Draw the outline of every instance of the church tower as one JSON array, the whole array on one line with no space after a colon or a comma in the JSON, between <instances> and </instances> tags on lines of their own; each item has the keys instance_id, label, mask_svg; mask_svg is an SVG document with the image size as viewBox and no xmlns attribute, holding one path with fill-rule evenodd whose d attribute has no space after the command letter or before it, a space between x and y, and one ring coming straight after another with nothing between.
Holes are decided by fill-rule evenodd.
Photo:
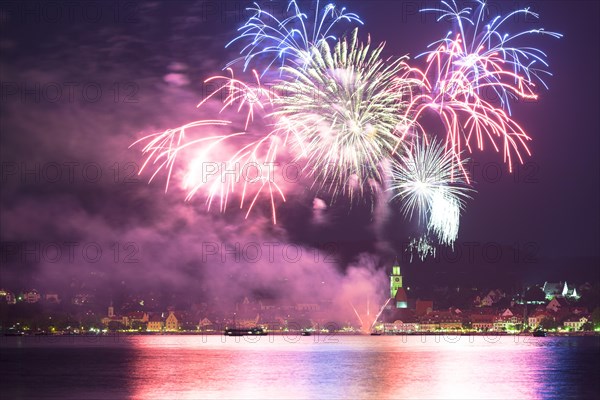
<instances>
[{"instance_id":1,"label":"church tower","mask_svg":"<svg viewBox=\"0 0 600 400\"><path fill-rule=\"evenodd\" d=\"M112 301L111 302L108 308L108 317L110 318L114 317L114 307Z\"/></svg>"},{"instance_id":2,"label":"church tower","mask_svg":"<svg viewBox=\"0 0 600 400\"><path fill-rule=\"evenodd\" d=\"M392 268L392 273L390 277L390 297L394 299L399 288L402 288L402 277L399 264L397 260L397 258Z\"/></svg>"}]
</instances>

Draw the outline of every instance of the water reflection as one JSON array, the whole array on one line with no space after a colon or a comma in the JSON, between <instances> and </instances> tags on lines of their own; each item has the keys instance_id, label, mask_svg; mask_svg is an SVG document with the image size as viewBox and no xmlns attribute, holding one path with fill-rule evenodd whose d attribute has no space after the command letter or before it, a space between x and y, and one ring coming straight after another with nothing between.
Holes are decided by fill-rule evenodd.
<instances>
[{"instance_id":1,"label":"water reflection","mask_svg":"<svg viewBox=\"0 0 600 400\"><path fill-rule=\"evenodd\" d=\"M308 397L299 381L304 379L311 363L303 363L297 355L303 353L299 346L274 337L249 337L237 338L212 336L203 338L198 336L190 337L164 336L162 337L145 337L135 342L138 355L133 373L134 381L134 398L145 399L161 399L170 398L187 399L210 398L263 398L267 395L274 398L297 397ZM298 383L294 386L289 385L294 382Z\"/></svg>"},{"instance_id":2,"label":"water reflection","mask_svg":"<svg viewBox=\"0 0 600 400\"><path fill-rule=\"evenodd\" d=\"M271 336L237 338L220 336L166 336L149 336L82 338L48 337L0 338L0 394L6 399L80 399L84 398L125 399L273 398L339 398L488 399L507 398L534 399L597 398L600 388L598 380L600 341L599 337L577 338L396 336L326 336L293 337Z\"/></svg>"},{"instance_id":3,"label":"water reflection","mask_svg":"<svg viewBox=\"0 0 600 400\"><path fill-rule=\"evenodd\" d=\"M550 351L535 338L491 337L435 337L431 336L391 337L348 336L334 338L337 342L323 343L323 337L296 337L294 343L281 336L245 338L163 336L135 338L136 357L133 375L133 398L160 399L167 397L189 399L222 397L227 398L392 398L454 398L458 399L505 398L537 398L558 395L556 389L561 379L556 374L561 372L556 364L564 356L555 350Z\"/></svg>"}]
</instances>

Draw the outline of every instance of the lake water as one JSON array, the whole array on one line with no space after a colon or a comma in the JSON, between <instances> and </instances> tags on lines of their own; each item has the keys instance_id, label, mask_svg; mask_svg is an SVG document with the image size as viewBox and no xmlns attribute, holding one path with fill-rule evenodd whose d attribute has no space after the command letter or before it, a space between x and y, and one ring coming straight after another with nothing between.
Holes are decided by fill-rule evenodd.
<instances>
[{"instance_id":1,"label":"lake water","mask_svg":"<svg viewBox=\"0 0 600 400\"><path fill-rule=\"evenodd\" d=\"M4 399L120 399L288 398L457 399L534 399L599 398L600 337L534 337L350 336L315 336L305 337L266 336L237 338L216 336L38 337L0 337L0 397Z\"/></svg>"}]
</instances>

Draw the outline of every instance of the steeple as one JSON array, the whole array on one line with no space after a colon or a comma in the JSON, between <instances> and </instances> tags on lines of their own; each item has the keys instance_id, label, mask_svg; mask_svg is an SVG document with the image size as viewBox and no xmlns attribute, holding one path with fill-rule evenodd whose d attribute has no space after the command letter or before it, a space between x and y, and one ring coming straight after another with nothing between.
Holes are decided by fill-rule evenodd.
<instances>
[{"instance_id":1,"label":"steeple","mask_svg":"<svg viewBox=\"0 0 600 400\"><path fill-rule=\"evenodd\" d=\"M402 287L402 277L399 264L397 258L396 259L392 267L392 273L390 277L390 297L394 298L398 289Z\"/></svg>"},{"instance_id":2,"label":"steeple","mask_svg":"<svg viewBox=\"0 0 600 400\"><path fill-rule=\"evenodd\" d=\"M392 268L392 274L395 275L399 275L400 277L401 273L400 270L400 266L396 257L394 264Z\"/></svg>"}]
</instances>

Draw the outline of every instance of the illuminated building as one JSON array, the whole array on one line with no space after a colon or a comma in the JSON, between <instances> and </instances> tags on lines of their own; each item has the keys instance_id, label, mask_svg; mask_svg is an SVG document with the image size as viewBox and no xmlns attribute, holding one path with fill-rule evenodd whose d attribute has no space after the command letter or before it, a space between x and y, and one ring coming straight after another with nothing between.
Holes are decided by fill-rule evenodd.
<instances>
[{"instance_id":1,"label":"illuminated building","mask_svg":"<svg viewBox=\"0 0 600 400\"><path fill-rule=\"evenodd\" d=\"M547 304L546 309L554 312L558 312L562 309L568 309L569 304L567 302L565 298L561 297L555 297Z\"/></svg>"},{"instance_id":2,"label":"illuminated building","mask_svg":"<svg viewBox=\"0 0 600 400\"><path fill-rule=\"evenodd\" d=\"M549 314L544 310L536 310L533 314L528 317L528 324L530 328L535 329L539 326L542 320L547 318L551 318L550 314Z\"/></svg>"},{"instance_id":3,"label":"illuminated building","mask_svg":"<svg viewBox=\"0 0 600 400\"><path fill-rule=\"evenodd\" d=\"M152 332L159 332L163 330L164 326L164 322L162 316L159 314L153 314L151 317L150 315L147 326L147 331Z\"/></svg>"},{"instance_id":4,"label":"illuminated building","mask_svg":"<svg viewBox=\"0 0 600 400\"><path fill-rule=\"evenodd\" d=\"M107 311L107 316L101 319L101 323L106 327L110 327L111 323L121 328L125 327L129 325L129 321L127 316L119 316L115 314L114 308L112 300Z\"/></svg>"},{"instance_id":5,"label":"illuminated building","mask_svg":"<svg viewBox=\"0 0 600 400\"><path fill-rule=\"evenodd\" d=\"M0 289L0 301L4 300L7 304L14 304L16 303L16 299L13 293L9 291L3 290L5 289Z\"/></svg>"},{"instance_id":6,"label":"illuminated building","mask_svg":"<svg viewBox=\"0 0 600 400\"><path fill-rule=\"evenodd\" d=\"M546 296L546 300L551 300L556 297L570 298L575 299L579 299L579 295L576 290L575 286L566 284L568 282L556 282L558 283L545 282L542 288Z\"/></svg>"},{"instance_id":7,"label":"illuminated building","mask_svg":"<svg viewBox=\"0 0 600 400\"><path fill-rule=\"evenodd\" d=\"M398 263L397 258L396 261L393 266L392 269L392 273L390 277L390 296L391 298L395 298L398 289L403 287L402 286L402 276L400 271L400 267Z\"/></svg>"},{"instance_id":8,"label":"illuminated building","mask_svg":"<svg viewBox=\"0 0 600 400\"><path fill-rule=\"evenodd\" d=\"M569 329L572 330L577 331L581 330L583 325L588 322L588 318L584 316L580 317L571 317L564 321L564 327Z\"/></svg>"},{"instance_id":9,"label":"illuminated building","mask_svg":"<svg viewBox=\"0 0 600 400\"><path fill-rule=\"evenodd\" d=\"M114 307L112 301L111 301L110 305L109 305L107 314L109 318L111 318L115 316L114 311Z\"/></svg>"},{"instance_id":10,"label":"illuminated building","mask_svg":"<svg viewBox=\"0 0 600 400\"><path fill-rule=\"evenodd\" d=\"M175 312L171 311L170 311L165 321L165 330L168 331L178 331L180 327L180 324L181 316L178 317Z\"/></svg>"},{"instance_id":11,"label":"illuminated building","mask_svg":"<svg viewBox=\"0 0 600 400\"><path fill-rule=\"evenodd\" d=\"M402 277L399 265L397 259L392 268L392 273L390 277L390 294L392 298L396 308L407 308L408 304L408 301L406 292L402 286Z\"/></svg>"}]
</instances>

